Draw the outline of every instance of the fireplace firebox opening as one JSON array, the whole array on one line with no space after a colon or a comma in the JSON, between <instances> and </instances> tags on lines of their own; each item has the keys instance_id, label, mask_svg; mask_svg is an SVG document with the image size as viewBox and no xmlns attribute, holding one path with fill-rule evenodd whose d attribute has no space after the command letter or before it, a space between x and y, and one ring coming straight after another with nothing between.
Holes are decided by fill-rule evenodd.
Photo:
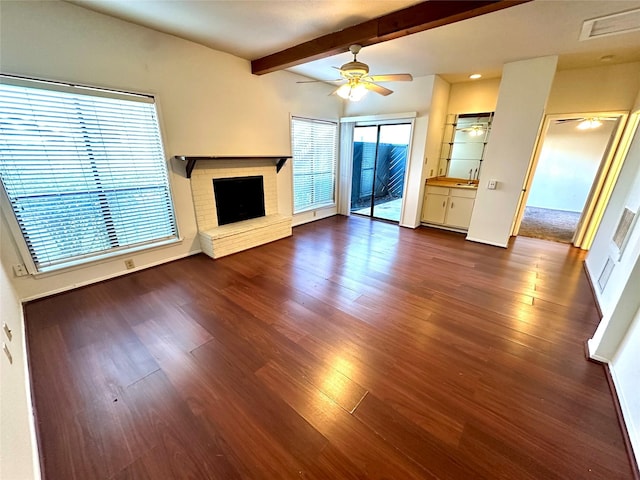
<instances>
[{"instance_id":1,"label":"fireplace firebox opening","mask_svg":"<svg viewBox=\"0 0 640 480\"><path fill-rule=\"evenodd\" d=\"M265 216L264 182L262 176L247 176L245 177L221 178L213 179L214 194L218 220L218 225L224 225L254 218Z\"/></svg>"}]
</instances>

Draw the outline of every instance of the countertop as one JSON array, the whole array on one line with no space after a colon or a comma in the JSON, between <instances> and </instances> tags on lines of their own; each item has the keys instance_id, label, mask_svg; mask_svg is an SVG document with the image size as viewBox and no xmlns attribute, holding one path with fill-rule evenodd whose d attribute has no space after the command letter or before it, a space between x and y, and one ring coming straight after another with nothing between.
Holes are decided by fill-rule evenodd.
<instances>
[{"instance_id":1,"label":"countertop","mask_svg":"<svg viewBox=\"0 0 640 480\"><path fill-rule=\"evenodd\" d=\"M426 185L431 186L436 186L452 188L477 189L478 185L478 180L473 180L470 185L468 179L455 178L443 177L436 177L434 178L430 178L426 180Z\"/></svg>"}]
</instances>

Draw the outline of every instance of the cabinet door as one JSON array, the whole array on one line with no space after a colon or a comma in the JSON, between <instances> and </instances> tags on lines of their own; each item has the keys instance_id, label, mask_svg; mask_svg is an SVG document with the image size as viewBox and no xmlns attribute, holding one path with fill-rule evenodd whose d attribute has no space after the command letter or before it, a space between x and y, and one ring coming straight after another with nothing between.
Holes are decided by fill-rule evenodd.
<instances>
[{"instance_id":1,"label":"cabinet door","mask_svg":"<svg viewBox=\"0 0 640 480\"><path fill-rule=\"evenodd\" d=\"M447 195L432 194L426 193L422 213L422 219L424 222L441 224L445 223L445 216L448 197Z\"/></svg>"},{"instance_id":2,"label":"cabinet door","mask_svg":"<svg viewBox=\"0 0 640 480\"><path fill-rule=\"evenodd\" d=\"M449 203L446 214L446 224L453 227L463 228L468 229L474 205L474 198L452 197L449 198Z\"/></svg>"}]
</instances>

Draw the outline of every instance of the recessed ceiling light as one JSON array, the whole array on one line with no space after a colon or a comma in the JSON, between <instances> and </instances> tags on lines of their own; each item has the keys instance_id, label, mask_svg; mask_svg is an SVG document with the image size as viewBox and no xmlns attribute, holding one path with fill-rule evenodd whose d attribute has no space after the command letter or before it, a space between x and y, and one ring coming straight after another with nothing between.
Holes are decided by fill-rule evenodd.
<instances>
[{"instance_id":1,"label":"recessed ceiling light","mask_svg":"<svg viewBox=\"0 0 640 480\"><path fill-rule=\"evenodd\" d=\"M471 79L478 79L482 77L482 75L478 73L474 73L476 74L472 74L468 77Z\"/></svg>"}]
</instances>

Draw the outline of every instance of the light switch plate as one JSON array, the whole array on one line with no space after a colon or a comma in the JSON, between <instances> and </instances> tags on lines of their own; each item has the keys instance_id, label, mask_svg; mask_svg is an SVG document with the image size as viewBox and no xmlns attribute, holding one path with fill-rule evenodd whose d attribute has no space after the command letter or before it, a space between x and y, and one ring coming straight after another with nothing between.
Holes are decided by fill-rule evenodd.
<instances>
[{"instance_id":1,"label":"light switch plate","mask_svg":"<svg viewBox=\"0 0 640 480\"><path fill-rule=\"evenodd\" d=\"M2 327L8 340L11 341L12 339L12 332L8 325L4 322L3 321Z\"/></svg>"},{"instance_id":2,"label":"light switch plate","mask_svg":"<svg viewBox=\"0 0 640 480\"><path fill-rule=\"evenodd\" d=\"M2 348L8 360L11 365L13 363L13 359L8 347L7 346L7 345L3 343L2 346Z\"/></svg>"},{"instance_id":3,"label":"light switch plate","mask_svg":"<svg viewBox=\"0 0 640 480\"><path fill-rule=\"evenodd\" d=\"M487 188L491 190L495 190L497 187L497 180L493 179L492 179L488 181L488 186Z\"/></svg>"}]
</instances>

